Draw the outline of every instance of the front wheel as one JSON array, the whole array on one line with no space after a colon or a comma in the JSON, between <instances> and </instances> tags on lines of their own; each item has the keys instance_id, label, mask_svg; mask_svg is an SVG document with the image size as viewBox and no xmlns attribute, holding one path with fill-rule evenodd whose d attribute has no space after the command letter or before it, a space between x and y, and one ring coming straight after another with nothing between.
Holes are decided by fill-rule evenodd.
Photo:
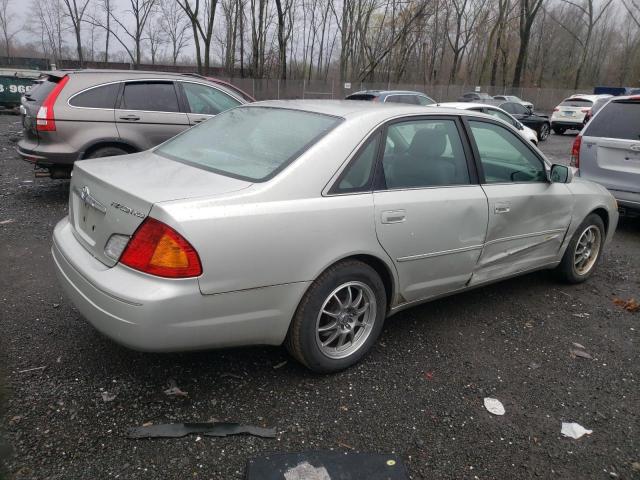
<instances>
[{"instance_id":1,"label":"front wheel","mask_svg":"<svg viewBox=\"0 0 640 480\"><path fill-rule=\"evenodd\" d=\"M550 125L547 123L543 123L539 128L538 132L538 137L539 141L544 141L548 138L550 131Z\"/></svg>"},{"instance_id":2,"label":"front wheel","mask_svg":"<svg viewBox=\"0 0 640 480\"><path fill-rule=\"evenodd\" d=\"M569 243L561 262L556 269L561 279L569 283L581 283L588 279L592 274L600 258L604 243L605 233L604 224L602 218L596 214L590 214L577 229Z\"/></svg>"},{"instance_id":3,"label":"front wheel","mask_svg":"<svg viewBox=\"0 0 640 480\"><path fill-rule=\"evenodd\" d=\"M324 373L339 371L355 364L371 349L382 329L386 313L387 303L385 288L377 272L365 263L355 260L347 260L332 266L317 278L309 288L300 303L292 321L285 344L290 353L299 361L315 372Z\"/></svg>"}]
</instances>

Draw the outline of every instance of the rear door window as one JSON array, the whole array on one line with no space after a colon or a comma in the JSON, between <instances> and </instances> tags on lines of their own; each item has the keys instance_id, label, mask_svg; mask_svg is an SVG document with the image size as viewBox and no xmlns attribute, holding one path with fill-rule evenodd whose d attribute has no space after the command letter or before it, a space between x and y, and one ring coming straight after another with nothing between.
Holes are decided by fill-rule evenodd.
<instances>
[{"instance_id":1,"label":"rear door window","mask_svg":"<svg viewBox=\"0 0 640 480\"><path fill-rule=\"evenodd\" d=\"M93 108L114 109L120 85L119 83L104 85L89 89L74 96L69 100L69 104L76 107Z\"/></svg>"},{"instance_id":2,"label":"rear door window","mask_svg":"<svg viewBox=\"0 0 640 480\"><path fill-rule=\"evenodd\" d=\"M216 115L224 111L234 107L240 105L240 102L229 95L216 88L200 84L188 82L182 82L182 86L189 105L190 111L192 113L207 115Z\"/></svg>"},{"instance_id":3,"label":"rear door window","mask_svg":"<svg viewBox=\"0 0 640 480\"><path fill-rule=\"evenodd\" d=\"M177 96L173 82L130 82L125 84L123 96L120 108L127 110L151 111L164 112L179 112L179 105Z\"/></svg>"},{"instance_id":4,"label":"rear door window","mask_svg":"<svg viewBox=\"0 0 640 480\"><path fill-rule=\"evenodd\" d=\"M436 103L434 100L429 97L420 95L416 97L418 98L417 99L419 104L424 106L428 105L432 105Z\"/></svg>"},{"instance_id":5,"label":"rear door window","mask_svg":"<svg viewBox=\"0 0 640 480\"><path fill-rule=\"evenodd\" d=\"M606 105L589 123L583 136L614 138L629 140L640 141L640 100L615 100Z\"/></svg>"}]
</instances>

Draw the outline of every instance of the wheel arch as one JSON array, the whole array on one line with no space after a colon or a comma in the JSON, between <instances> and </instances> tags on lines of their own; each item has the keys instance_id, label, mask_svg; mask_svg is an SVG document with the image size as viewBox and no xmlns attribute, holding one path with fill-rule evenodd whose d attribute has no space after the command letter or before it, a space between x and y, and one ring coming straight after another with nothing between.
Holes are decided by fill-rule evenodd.
<instances>
[{"instance_id":1,"label":"wheel arch","mask_svg":"<svg viewBox=\"0 0 640 480\"><path fill-rule=\"evenodd\" d=\"M80 155L80 159L85 159L94 152L100 148L113 147L121 148L129 153L134 153L140 151L137 147L127 142L120 139L101 139L90 144L85 147Z\"/></svg>"},{"instance_id":2,"label":"wheel arch","mask_svg":"<svg viewBox=\"0 0 640 480\"><path fill-rule=\"evenodd\" d=\"M594 214L598 215L602 220L605 228L605 238L608 234L609 232L609 226L610 222L609 215L608 211L604 208L603 207L599 207L592 210L589 214L589 215Z\"/></svg>"}]
</instances>

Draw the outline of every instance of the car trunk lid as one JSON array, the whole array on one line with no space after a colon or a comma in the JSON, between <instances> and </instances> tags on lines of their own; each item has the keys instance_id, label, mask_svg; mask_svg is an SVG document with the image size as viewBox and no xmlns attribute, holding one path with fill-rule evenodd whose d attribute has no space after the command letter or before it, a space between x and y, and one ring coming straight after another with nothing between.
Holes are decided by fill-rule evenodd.
<instances>
[{"instance_id":1,"label":"car trunk lid","mask_svg":"<svg viewBox=\"0 0 640 480\"><path fill-rule=\"evenodd\" d=\"M108 266L114 266L118 261L105 254L105 248L111 236L116 234L130 237L149 214L154 203L166 201L224 194L249 187L251 183L227 177L176 162L149 152L142 152L138 154L76 162L72 177L69 204L69 216L75 237L93 256Z\"/></svg>"},{"instance_id":2,"label":"car trunk lid","mask_svg":"<svg viewBox=\"0 0 640 480\"><path fill-rule=\"evenodd\" d=\"M580 154L580 168L581 176L597 182L610 189L631 192L640 193L640 97L628 99L613 100L599 111L589 124L583 136Z\"/></svg>"}]
</instances>

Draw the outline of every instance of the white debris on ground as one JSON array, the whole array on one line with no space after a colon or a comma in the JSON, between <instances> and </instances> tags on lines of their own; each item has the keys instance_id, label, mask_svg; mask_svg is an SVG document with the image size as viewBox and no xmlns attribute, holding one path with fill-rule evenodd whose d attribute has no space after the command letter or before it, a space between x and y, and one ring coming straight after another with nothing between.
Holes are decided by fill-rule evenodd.
<instances>
[{"instance_id":1,"label":"white debris on ground","mask_svg":"<svg viewBox=\"0 0 640 480\"><path fill-rule=\"evenodd\" d=\"M505 409L503 405L498 399L486 397L484 400L484 405L487 410L491 413L495 415L499 415L500 416L505 414Z\"/></svg>"},{"instance_id":2,"label":"white debris on ground","mask_svg":"<svg viewBox=\"0 0 640 480\"><path fill-rule=\"evenodd\" d=\"M316 467L305 461L288 470L284 474L285 480L331 480L331 479L325 467Z\"/></svg>"},{"instance_id":3,"label":"white debris on ground","mask_svg":"<svg viewBox=\"0 0 640 480\"><path fill-rule=\"evenodd\" d=\"M586 429L582 426L577 423L573 422L570 423L566 422L562 422L561 434L566 437L571 437L569 438L577 439L581 438L584 434L590 435L594 431Z\"/></svg>"}]
</instances>

